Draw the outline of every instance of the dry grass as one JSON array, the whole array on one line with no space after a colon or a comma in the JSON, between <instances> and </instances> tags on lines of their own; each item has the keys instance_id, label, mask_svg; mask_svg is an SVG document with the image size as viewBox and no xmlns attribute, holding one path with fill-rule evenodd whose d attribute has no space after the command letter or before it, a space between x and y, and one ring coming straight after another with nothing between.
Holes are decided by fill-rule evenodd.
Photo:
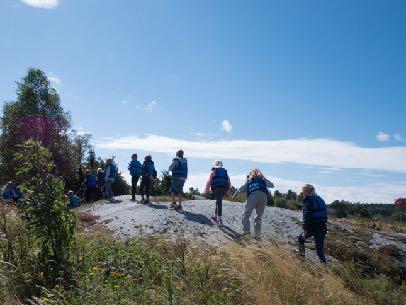
<instances>
[{"instance_id":1,"label":"dry grass","mask_svg":"<svg viewBox=\"0 0 406 305\"><path fill-rule=\"evenodd\" d=\"M247 291L254 304L258 305L279 304L310 304L314 305L321 304L365 304L364 300L357 296L352 292L344 287L343 281L336 276L331 274L325 267L311 265L298 259L295 254L288 251L282 246L268 246L253 245L245 247L235 247L229 248L233 258L237 270L240 270L241 277L244 278L245 287L243 289Z\"/></svg>"}]
</instances>

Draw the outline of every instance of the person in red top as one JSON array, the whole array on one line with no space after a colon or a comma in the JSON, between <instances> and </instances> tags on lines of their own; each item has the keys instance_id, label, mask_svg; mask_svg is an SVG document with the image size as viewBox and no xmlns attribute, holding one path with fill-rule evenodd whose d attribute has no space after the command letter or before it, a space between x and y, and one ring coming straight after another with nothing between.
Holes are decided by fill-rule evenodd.
<instances>
[{"instance_id":1,"label":"person in red top","mask_svg":"<svg viewBox=\"0 0 406 305\"><path fill-rule=\"evenodd\" d=\"M223 224L222 217L222 201L225 195L226 195L230 192L231 186L230 178L228 174L226 169L224 169L222 161L218 160L214 162L212 170L209 178L206 185L205 194L208 195L210 188L214 195L216 202L215 215L210 218L217 224L221 226Z\"/></svg>"}]
</instances>

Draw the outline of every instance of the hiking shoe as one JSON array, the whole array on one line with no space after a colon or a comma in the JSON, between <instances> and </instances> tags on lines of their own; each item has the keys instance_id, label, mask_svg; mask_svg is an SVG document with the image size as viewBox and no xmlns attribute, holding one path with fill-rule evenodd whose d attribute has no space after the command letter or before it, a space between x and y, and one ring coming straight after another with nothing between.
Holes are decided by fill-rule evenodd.
<instances>
[{"instance_id":1,"label":"hiking shoe","mask_svg":"<svg viewBox=\"0 0 406 305\"><path fill-rule=\"evenodd\" d=\"M217 216L212 216L210 217L213 222L216 223L218 222L218 220Z\"/></svg>"},{"instance_id":2,"label":"hiking shoe","mask_svg":"<svg viewBox=\"0 0 406 305\"><path fill-rule=\"evenodd\" d=\"M182 209L182 205L179 204L175 206L174 209L178 211L181 211Z\"/></svg>"},{"instance_id":3,"label":"hiking shoe","mask_svg":"<svg viewBox=\"0 0 406 305\"><path fill-rule=\"evenodd\" d=\"M219 216L217 218L217 223L219 226L223 226L223 223L222 218L223 217Z\"/></svg>"},{"instance_id":4,"label":"hiking shoe","mask_svg":"<svg viewBox=\"0 0 406 305\"><path fill-rule=\"evenodd\" d=\"M172 202L170 206L171 209L175 209L177 205L176 202Z\"/></svg>"}]
</instances>

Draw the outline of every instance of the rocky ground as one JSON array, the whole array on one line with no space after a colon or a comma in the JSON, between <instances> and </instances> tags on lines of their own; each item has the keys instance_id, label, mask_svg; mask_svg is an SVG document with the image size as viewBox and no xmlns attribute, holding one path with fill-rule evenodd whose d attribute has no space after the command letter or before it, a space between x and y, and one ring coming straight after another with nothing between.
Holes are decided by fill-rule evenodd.
<instances>
[{"instance_id":1,"label":"rocky ground","mask_svg":"<svg viewBox=\"0 0 406 305\"><path fill-rule=\"evenodd\" d=\"M183 202L183 211L179 212L168 208L169 202L153 202L148 205L140 204L130 201L131 196L119 196L114 203L106 202L98 202L80 207L79 211L88 213L97 217L96 224L105 227L118 236L124 238L131 237L160 236L173 239L182 238L212 246L220 246L228 242L243 243L248 239L241 236L241 217L244 207L242 203L224 201L223 206L223 227L219 227L211 222L210 217L214 211L214 201L208 200L192 200ZM295 248L297 237L301 232L301 212L273 207L267 207L264 214L262 224L262 242L279 241L284 242L288 247ZM373 232L373 237L369 243L371 248L394 243L403 254L402 260L406 263L406 244L401 240L406 238L406 234L401 234L399 241L399 233L395 236ZM331 221L330 226L337 226L349 232L354 229L349 225ZM307 252L312 259L316 259L315 252L311 250ZM256 216L254 211L252 217Z\"/></svg>"}]
</instances>

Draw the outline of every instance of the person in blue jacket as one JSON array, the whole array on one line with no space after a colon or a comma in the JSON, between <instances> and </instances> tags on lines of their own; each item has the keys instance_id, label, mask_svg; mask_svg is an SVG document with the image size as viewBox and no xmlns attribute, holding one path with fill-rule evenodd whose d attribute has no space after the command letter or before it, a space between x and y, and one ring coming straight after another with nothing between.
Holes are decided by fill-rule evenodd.
<instances>
[{"instance_id":1,"label":"person in blue jacket","mask_svg":"<svg viewBox=\"0 0 406 305\"><path fill-rule=\"evenodd\" d=\"M131 158L133 158L132 159L128 166L128 171L129 169L131 177L132 195L132 201L135 201L136 190L138 181L141 175L141 169L142 165L141 164L137 159L137 154L133 154Z\"/></svg>"},{"instance_id":2,"label":"person in blue jacket","mask_svg":"<svg viewBox=\"0 0 406 305\"><path fill-rule=\"evenodd\" d=\"M98 194L98 199L102 199L106 198L106 190L105 188L106 184L105 177L105 173L103 169L102 168L98 168L97 171L97 187L99 191Z\"/></svg>"},{"instance_id":3,"label":"person in blue jacket","mask_svg":"<svg viewBox=\"0 0 406 305\"><path fill-rule=\"evenodd\" d=\"M327 221L328 217L326 205L323 199L315 193L315 187L309 184L305 184L302 188L301 194L303 195L303 233L298 237L299 249L299 253L303 256L305 256L305 240L313 236L315 241L317 255L322 263L326 263L326 258L324 254L324 243L327 232Z\"/></svg>"},{"instance_id":4,"label":"person in blue jacket","mask_svg":"<svg viewBox=\"0 0 406 305\"><path fill-rule=\"evenodd\" d=\"M113 159L109 157L106 161L105 175L106 187L106 196L109 201L113 202L114 200L114 195L112 189L112 185L114 184L117 174L117 168L115 164L113 163Z\"/></svg>"},{"instance_id":5,"label":"person in blue jacket","mask_svg":"<svg viewBox=\"0 0 406 305\"><path fill-rule=\"evenodd\" d=\"M179 150L176 154L176 157L172 160L172 164L170 165L169 169L172 173L172 181L170 189L171 194L172 198L172 203L170 207L180 211L182 208L183 192L183 188L188 175L188 165L187 160L184 156L183 150ZM176 198L178 196L178 203L177 205Z\"/></svg>"},{"instance_id":6,"label":"person in blue jacket","mask_svg":"<svg viewBox=\"0 0 406 305\"><path fill-rule=\"evenodd\" d=\"M152 184L156 177L156 172L154 164L150 155L149 155L144 158L144 161L142 165L141 176L142 176L141 180L140 189L141 199L140 203L147 204L151 203L150 202L150 192ZM146 201L145 198L145 194L146 196Z\"/></svg>"},{"instance_id":7,"label":"person in blue jacket","mask_svg":"<svg viewBox=\"0 0 406 305\"><path fill-rule=\"evenodd\" d=\"M68 207L71 208L76 208L80 206L80 200L78 196L76 196L72 190L70 190L67 195L68 199L69 199L69 203Z\"/></svg>"},{"instance_id":8,"label":"person in blue jacket","mask_svg":"<svg viewBox=\"0 0 406 305\"><path fill-rule=\"evenodd\" d=\"M8 203L16 203L21 199L22 195L22 194L19 187L16 185L15 185L13 181L9 181L3 188L2 193L2 199Z\"/></svg>"},{"instance_id":9,"label":"person in blue jacket","mask_svg":"<svg viewBox=\"0 0 406 305\"><path fill-rule=\"evenodd\" d=\"M95 175L91 173L91 172L88 168L85 172L85 179L82 184L82 188L85 187L86 187L85 196L86 202L89 203L94 199L95 191L96 191L97 183Z\"/></svg>"},{"instance_id":10,"label":"person in blue jacket","mask_svg":"<svg viewBox=\"0 0 406 305\"><path fill-rule=\"evenodd\" d=\"M261 232L262 217L268 200L269 191L268 189L274 187L273 183L266 179L262 173L258 168L256 168L251 170L247 178L247 182L237 191L247 193L247 203L244 210L242 217L242 221L243 229L244 234L250 234L250 218L253 211L255 208L256 214L254 221L254 229L256 238L260 238Z\"/></svg>"},{"instance_id":11,"label":"person in blue jacket","mask_svg":"<svg viewBox=\"0 0 406 305\"><path fill-rule=\"evenodd\" d=\"M222 213L222 201L225 195L226 195L230 192L231 186L230 178L226 169L223 168L223 162L219 160L216 160L213 165L210 176L206 184L205 193L207 197L210 188L213 193L216 201L215 214L211 218L214 223L220 226L224 225L223 224Z\"/></svg>"}]
</instances>

